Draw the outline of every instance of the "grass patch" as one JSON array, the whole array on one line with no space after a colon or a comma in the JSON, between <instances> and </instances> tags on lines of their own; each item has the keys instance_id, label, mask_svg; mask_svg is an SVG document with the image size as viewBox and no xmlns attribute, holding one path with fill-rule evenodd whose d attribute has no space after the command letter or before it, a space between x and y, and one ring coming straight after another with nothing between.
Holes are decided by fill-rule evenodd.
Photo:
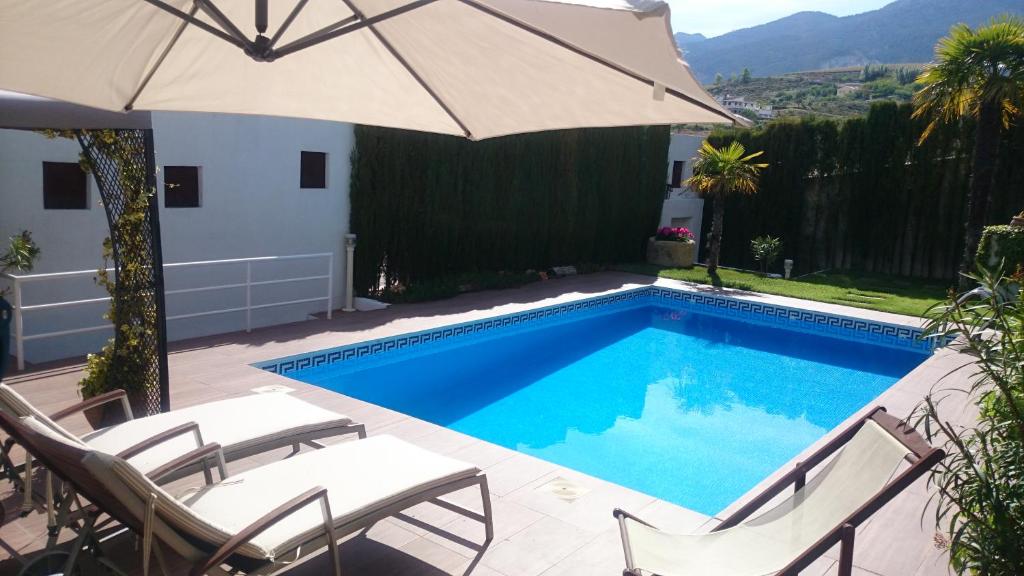
<instances>
[{"instance_id":1,"label":"grass patch","mask_svg":"<svg viewBox=\"0 0 1024 576\"><path fill-rule=\"evenodd\" d=\"M948 290L953 285L945 282L863 273L831 272L814 274L791 280L767 278L752 272L722 269L713 277L708 274L706 268L698 265L690 269L664 268L649 264L628 264L615 267L622 271L736 289L812 300L913 316L924 316L929 307L946 299Z\"/></svg>"}]
</instances>

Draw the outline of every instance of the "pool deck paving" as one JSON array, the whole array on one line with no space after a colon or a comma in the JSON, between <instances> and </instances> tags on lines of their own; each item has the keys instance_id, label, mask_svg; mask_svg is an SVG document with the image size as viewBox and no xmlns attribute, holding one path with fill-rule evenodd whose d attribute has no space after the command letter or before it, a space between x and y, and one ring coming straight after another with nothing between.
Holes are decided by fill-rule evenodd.
<instances>
[{"instance_id":1,"label":"pool deck paving","mask_svg":"<svg viewBox=\"0 0 1024 576\"><path fill-rule=\"evenodd\" d=\"M621 574L624 564L612 508L621 507L668 531L707 532L730 511L803 458L799 455L714 519L638 492L369 403L254 368L250 364L279 357L556 304L650 284L704 291L891 323L919 325L920 319L783 297L739 292L621 273L604 273L550 280L516 289L473 293L442 301L399 305L373 312L337 313L335 317L172 343L170 366L172 407L179 407L248 394L259 386L287 386L293 395L365 423L369 434L390 434L420 446L475 464L488 475L494 511L495 539L481 555L472 545L483 541L482 525L430 504L414 507L401 516L380 522L363 535L348 538L340 547L344 574L416 575L471 574L479 576L611 576ZM855 576L935 576L949 574L945 554L934 546L934 530L926 484L922 478L880 511L856 532ZM971 370L955 370L970 363L965 355L943 348L851 418L851 422L874 405L885 405L891 414L905 417L940 379L945 387L966 383ZM77 402L76 383L82 376L80 360L32 367L5 380L47 413ZM45 514L34 514L20 520L10 513L21 501L7 484L0 491L9 518L0 531L0 576L18 572L11 550L29 557L45 544ZM112 543L119 564L141 574L137 553L127 540ZM816 576L837 574L837 547L801 574ZM962 397L951 397L945 402L952 419L967 423L974 415ZM326 559L321 554L290 570L296 576L326 574ZM233 463L230 473L283 457L284 450ZM574 500L556 496L549 485L553 480L568 481L580 493ZM452 496L458 503L480 510L479 493L468 489ZM435 525L463 539L453 543L427 529ZM77 431L89 430L84 420L67 420L67 426ZM804 452L808 454L845 426L845 422ZM174 572L185 574L188 568L179 561Z\"/></svg>"}]
</instances>

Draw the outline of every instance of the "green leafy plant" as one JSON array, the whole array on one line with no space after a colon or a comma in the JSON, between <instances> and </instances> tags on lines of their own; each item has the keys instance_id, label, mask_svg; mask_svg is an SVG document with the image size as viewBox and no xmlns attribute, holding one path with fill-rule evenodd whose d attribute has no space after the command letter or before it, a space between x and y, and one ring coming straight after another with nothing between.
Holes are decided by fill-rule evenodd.
<instances>
[{"instance_id":1,"label":"green leafy plant","mask_svg":"<svg viewBox=\"0 0 1024 576\"><path fill-rule=\"evenodd\" d=\"M943 388L941 380L916 410L917 425L929 440L942 442L948 456L934 468L929 480L936 492L933 498L936 502L935 522L941 532L936 541L948 549L952 568L960 575L1013 576L1024 574L1024 303L1021 299L1022 275L1004 276L1001 268L993 270L982 268L969 278L982 287L980 298L959 300L951 293L950 301L937 307L938 315L928 324L927 335L944 340L953 340L952 345L976 360L969 367L975 371L967 388ZM958 426L951 423L942 404L952 394L965 395L978 407L980 416L974 425Z\"/></svg>"},{"instance_id":2,"label":"green leafy plant","mask_svg":"<svg viewBox=\"0 0 1024 576\"><path fill-rule=\"evenodd\" d=\"M777 260L781 253L782 249L782 242L780 238L765 235L754 238L751 242L751 251L754 259L760 263L762 274L766 274L769 267Z\"/></svg>"},{"instance_id":3,"label":"green leafy plant","mask_svg":"<svg viewBox=\"0 0 1024 576\"><path fill-rule=\"evenodd\" d=\"M736 194L753 194L757 192L759 172L769 165L753 162L754 159L762 155L760 151L748 155L743 145L736 140L717 149L705 140L693 165L693 175L685 182L702 197L711 199L713 206L713 214L711 230L708 236L708 246L707 269L710 275L717 271L721 249L722 233L726 197Z\"/></svg>"},{"instance_id":4,"label":"green leafy plant","mask_svg":"<svg viewBox=\"0 0 1024 576\"><path fill-rule=\"evenodd\" d=\"M938 125L972 117L976 122L970 187L967 202L968 208L963 255L960 262L961 290L969 287L966 274L972 270L984 227L999 154L1001 131L1009 128L1024 101L1024 18L1004 16L974 30L965 24L957 24L936 46L935 62L928 65L917 80L923 87L914 95L915 117L926 118L929 122L920 139L925 140Z\"/></svg>"},{"instance_id":5,"label":"green leafy plant","mask_svg":"<svg viewBox=\"0 0 1024 576\"><path fill-rule=\"evenodd\" d=\"M0 256L0 273L5 273L12 269L16 269L25 272L31 271L40 253L40 249L33 240L29 231L23 230L22 232L10 237L8 250ZM5 296L9 289L5 288L0 291L0 297Z\"/></svg>"}]
</instances>

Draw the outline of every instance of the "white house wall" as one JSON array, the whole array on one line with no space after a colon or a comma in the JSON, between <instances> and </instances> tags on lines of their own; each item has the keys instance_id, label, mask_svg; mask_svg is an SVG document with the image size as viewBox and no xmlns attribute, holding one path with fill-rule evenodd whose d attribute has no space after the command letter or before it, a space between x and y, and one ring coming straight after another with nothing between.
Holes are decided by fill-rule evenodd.
<instances>
[{"instance_id":1,"label":"white house wall","mask_svg":"<svg viewBox=\"0 0 1024 576\"><path fill-rule=\"evenodd\" d=\"M335 309L342 305L344 260L343 237L348 231L350 154L355 140L351 124L261 117L174 113L153 114L157 166L200 166L200 208L164 208L163 171L157 175L165 263L325 252L333 252L333 293ZM30 229L42 252L34 273L97 269L101 264L101 242L109 231L94 180L90 180L88 210L43 210L42 161L77 162L79 150L75 142L22 131L0 130L0 236L3 240L22 229ZM98 324L105 304L25 313L26 335ZM111 333L101 332L25 342L27 361L36 362L95 351ZM91 298L105 295L90 278L26 286L24 304ZM173 315L244 306L244 290L233 289L216 292L168 296L168 313ZM167 271L167 290L245 281L245 266L223 267ZM243 329L244 313L235 313L168 321L171 340ZM253 304L326 296L326 280L253 288ZM326 259L253 266L253 281L326 274ZM299 189L300 151L327 152L327 188ZM302 320L325 307L322 302L253 311L254 326Z\"/></svg>"},{"instance_id":2,"label":"white house wall","mask_svg":"<svg viewBox=\"0 0 1024 576\"><path fill-rule=\"evenodd\" d=\"M663 204L659 226L670 226L686 221L685 225L693 232L699 247L704 201L685 187L670 189ZM674 161L684 161L683 182L692 175L692 164L704 139L700 136L681 134L672 134L668 154L668 166L666 182L671 182Z\"/></svg>"}]
</instances>

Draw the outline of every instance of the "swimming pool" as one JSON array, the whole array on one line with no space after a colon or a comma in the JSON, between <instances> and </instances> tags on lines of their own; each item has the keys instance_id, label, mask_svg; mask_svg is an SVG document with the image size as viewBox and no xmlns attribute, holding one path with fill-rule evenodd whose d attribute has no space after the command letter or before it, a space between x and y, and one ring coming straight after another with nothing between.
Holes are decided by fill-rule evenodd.
<instances>
[{"instance_id":1,"label":"swimming pool","mask_svg":"<svg viewBox=\"0 0 1024 576\"><path fill-rule=\"evenodd\" d=\"M383 406L670 501L705 514L715 514L925 360L931 347L914 329L766 305L756 310L733 299L648 287L621 295L565 305L263 363L263 368Z\"/></svg>"}]
</instances>

